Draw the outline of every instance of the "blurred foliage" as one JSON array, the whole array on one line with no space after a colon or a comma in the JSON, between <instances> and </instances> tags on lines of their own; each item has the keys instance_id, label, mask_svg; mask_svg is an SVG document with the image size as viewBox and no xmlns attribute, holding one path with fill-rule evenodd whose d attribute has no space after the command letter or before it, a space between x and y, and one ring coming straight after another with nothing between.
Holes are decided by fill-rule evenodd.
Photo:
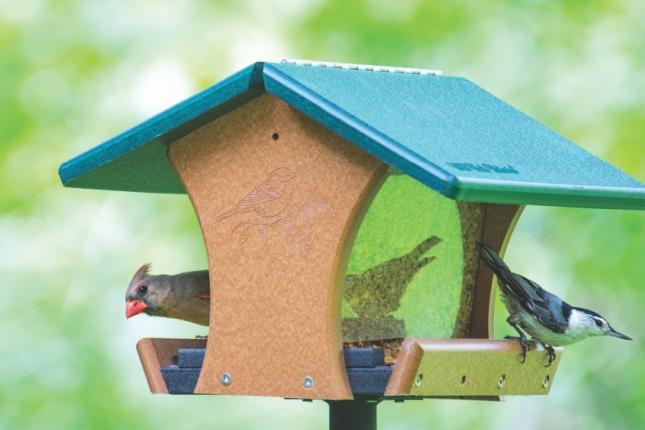
<instances>
[{"instance_id":1,"label":"blurred foliage","mask_svg":"<svg viewBox=\"0 0 645 430\"><path fill-rule=\"evenodd\" d=\"M150 396L133 345L143 336L191 336L204 331L187 323L139 318L126 322L123 316L123 291L134 269L150 260L159 271L173 272L204 267L205 259L198 227L185 196L161 196L62 189L56 176L58 163L166 107L258 58L289 57L444 69L449 74L464 75L637 178L645 180L645 145L641 144L645 119L645 2L638 0L598 0L578 1L510 0L436 2L413 0L219 1L157 3L151 0L20 0L0 0L0 293L0 429L244 428L326 428L326 405L285 400L202 396L178 397ZM449 429L492 428L539 428L636 429L645 423L644 325L639 320L644 301L645 216L635 212L527 207L506 255L512 267L580 305L596 309L637 340L631 344L612 339L596 339L568 348L549 397L511 398L506 402L415 401L380 405L381 428L439 427ZM498 302L497 334L510 333Z\"/></svg>"}]
</instances>

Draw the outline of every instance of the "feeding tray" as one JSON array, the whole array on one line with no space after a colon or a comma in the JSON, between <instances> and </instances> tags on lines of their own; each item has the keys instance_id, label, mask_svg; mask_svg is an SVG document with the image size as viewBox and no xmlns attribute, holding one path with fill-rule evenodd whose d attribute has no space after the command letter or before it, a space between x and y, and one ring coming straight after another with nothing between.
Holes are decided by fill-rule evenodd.
<instances>
[{"instance_id":1,"label":"feeding tray","mask_svg":"<svg viewBox=\"0 0 645 430\"><path fill-rule=\"evenodd\" d=\"M387 341L385 347L348 346L342 350L349 383L353 396L381 396L399 399L411 396L415 398L432 397L480 398L504 395L548 395L560 360L562 348L555 348L555 360L549 364L545 350L541 345L532 343L532 349L522 361L521 348L517 342L512 340L493 341L476 339L450 339L436 340L409 339ZM185 342L174 339L142 339L137 346L152 391L156 393L183 394L194 394L205 355L204 341ZM232 385L233 379L229 374L225 382ZM306 379L303 384L314 383Z\"/></svg>"},{"instance_id":2,"label":"feeding tray","mask_svg":"<svg viewBox=\"0 0 645 430\"><path fill-rule=\"evenodd\" d=\"M332 401L332 409L365 394L395 399L427 397L496 398L501 395L547 394L553 381L561 350L550 367L544 367L545 351L533 350L521 364L517 341L492 341L493 275L479 260L477 243L484 243L502 255L522 209L526 204L626 209L645 209L645 186L466 80L429 71L364 66L282 62L257 63L106 142L62 164L59 174L66 187L188 194L200 223L210 269L211 313L208 340L143 339L137 347L151 390L159 394L174 390L204 394L257 395ZM382 359L355 367L351 350L388 339L403 339L397 356L388 360L386 344ZM199 368L186 354L204 355Z\"/></svg>"}]
</instances>

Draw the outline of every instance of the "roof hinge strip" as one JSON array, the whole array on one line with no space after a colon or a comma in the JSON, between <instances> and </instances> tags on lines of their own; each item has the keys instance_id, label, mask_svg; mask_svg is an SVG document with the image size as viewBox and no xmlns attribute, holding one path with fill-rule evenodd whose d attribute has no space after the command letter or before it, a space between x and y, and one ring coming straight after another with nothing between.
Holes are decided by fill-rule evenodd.
<instances>
[{"instance_id":1,"label":"roof hinge strip","mask_svg":"<svg viewBox=\"0 0 645 430\"><path fill-rule=\"evenodd\" d=\"M398 73L410 74L427 75L439 76L444 74L441 70L408 68L404 67L393 67L373 65L368 65L347 63L331 62L314 61L291 59L284 59L280 62L287 64L292 64L304 66L321 67L345 69L350 70L373 71L377 72Z\"/></svg>"}]
</instances>

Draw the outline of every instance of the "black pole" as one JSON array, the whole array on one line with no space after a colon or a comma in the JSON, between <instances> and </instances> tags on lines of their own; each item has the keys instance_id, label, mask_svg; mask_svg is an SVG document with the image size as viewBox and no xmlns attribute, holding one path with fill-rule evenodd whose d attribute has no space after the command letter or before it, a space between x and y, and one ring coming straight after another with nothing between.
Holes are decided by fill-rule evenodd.
<instances>
[{"instance_id":1,"label":"black pole","mask_svg":"<svg viewBox=\"0 0 645 430\"><path fill-rule=\"evenodd\" d=\"M377 407L378 401L372 400L346 400L344 401L328 401L329 405L329 430L377 430Z\"/></svg>"}]
</instances>

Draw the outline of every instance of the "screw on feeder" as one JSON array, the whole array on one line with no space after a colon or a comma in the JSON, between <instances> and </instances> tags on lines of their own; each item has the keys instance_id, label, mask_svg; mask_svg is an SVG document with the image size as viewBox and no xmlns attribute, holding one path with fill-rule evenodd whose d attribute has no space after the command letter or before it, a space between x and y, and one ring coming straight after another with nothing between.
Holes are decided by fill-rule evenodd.
<instances>
[{"instance_id":1,"label":"screw on feeder","mask_svg":"<svg viewBox=\"0 0 645 430\"><path fill-rule=\"evenodd\" d=\"M232 378L230 374L225 372L220 375L220 380L221 384L225 386L229 386L232 382Z\"/></svg>"},{"instance_id":2,"label":"screw on feeder","mask_svg":"<svg viewBox=\"0 0 645 430\"><path fill-rule=\"evenodd\" d=\"M305 376L305 377L302 382L303 388L305 389L309 389L313 388L314 384L314 379L310 376Z\"/></svg>"}]
</instances>

